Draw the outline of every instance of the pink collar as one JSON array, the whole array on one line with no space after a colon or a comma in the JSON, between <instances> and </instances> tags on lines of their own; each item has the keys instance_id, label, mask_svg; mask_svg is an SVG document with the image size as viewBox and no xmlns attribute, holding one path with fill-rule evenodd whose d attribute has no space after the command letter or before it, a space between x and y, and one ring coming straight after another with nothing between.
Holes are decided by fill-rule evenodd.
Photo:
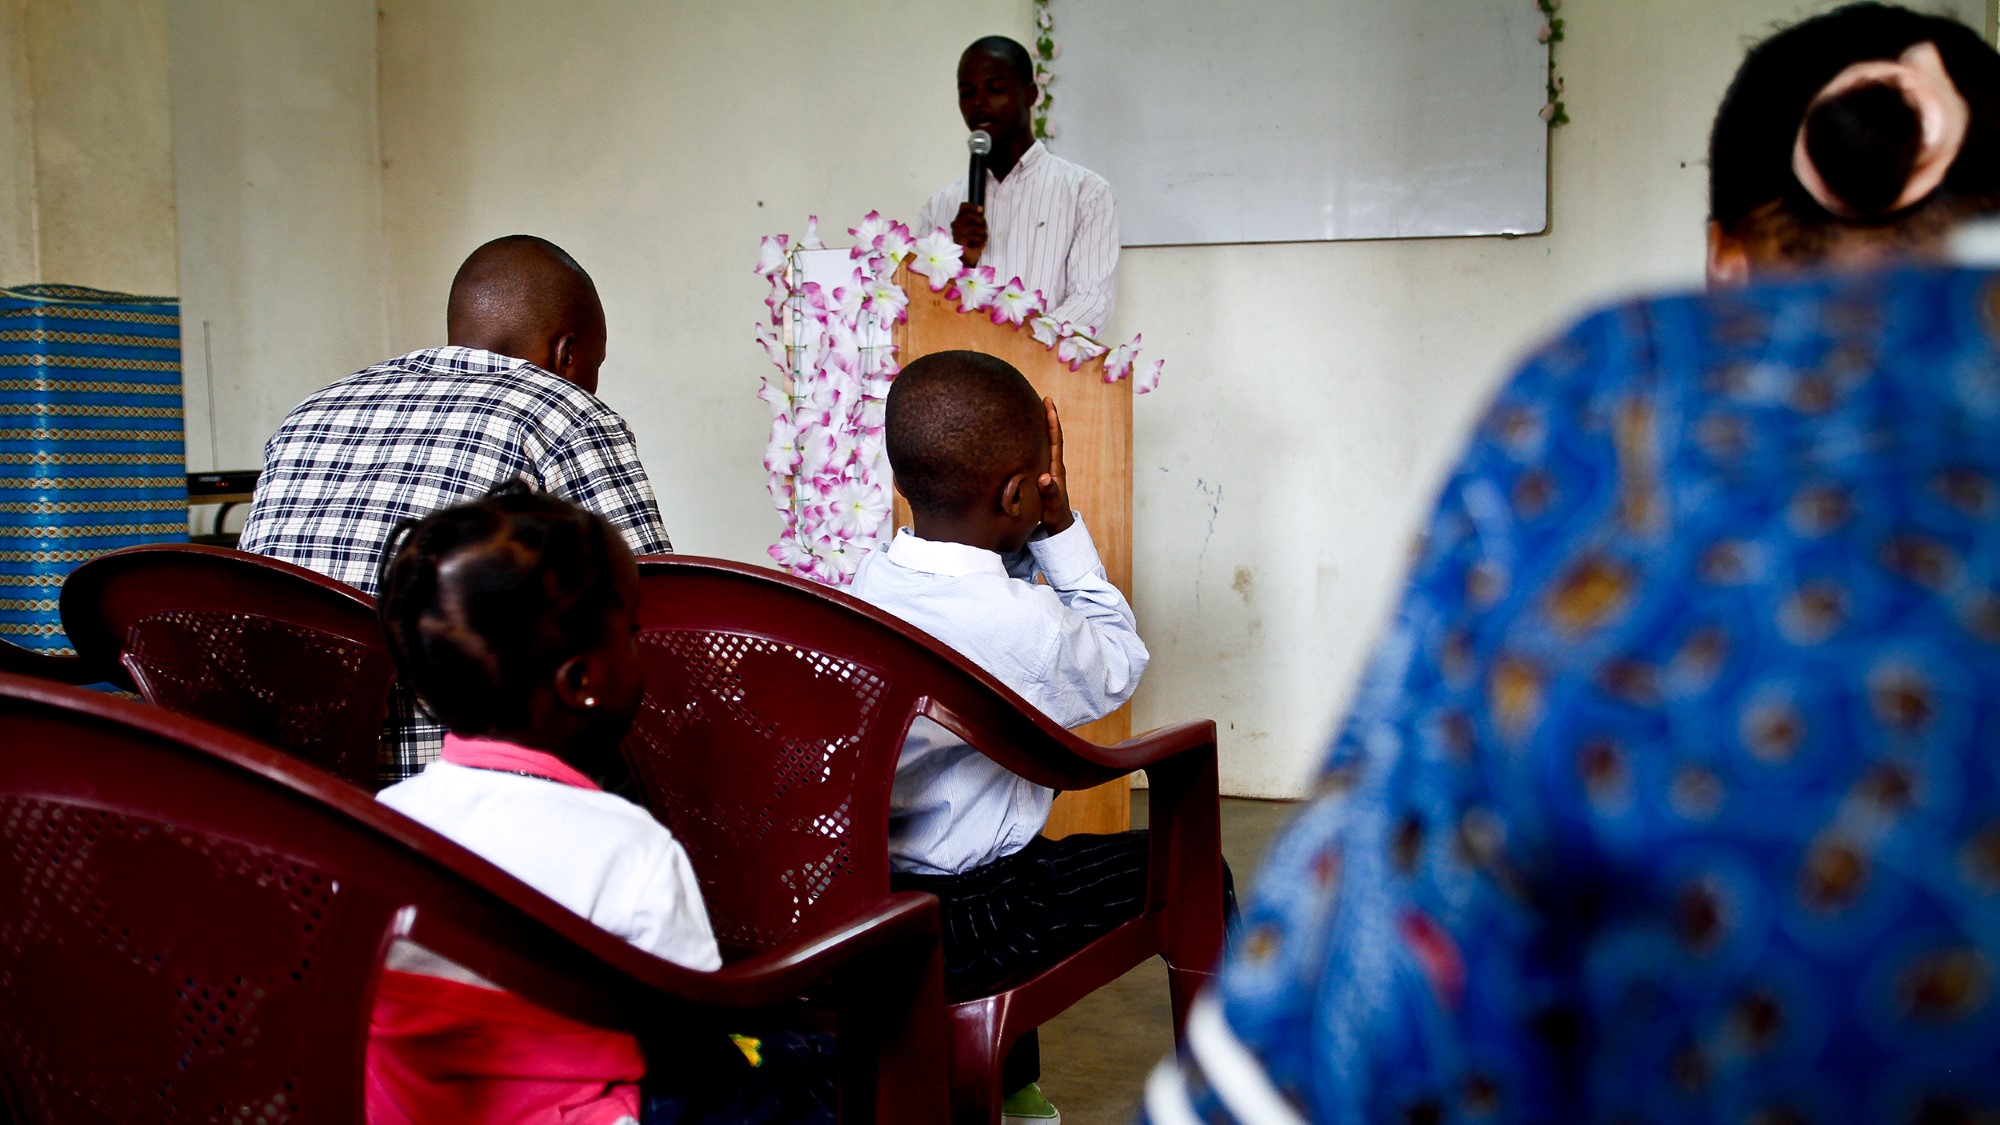
<instances>
[{"instance_id":1,"label":"pink collar","mask_svg":"<svg viewBox=\"0 0 2000 1125\"><path fill-rule=\"evenodd\" d=\"M447 733L443 741L442 760L461 766L522 774L592 791L601 791L601 787L553 754L501 741L463 737Z\"/></svg>"}]
</instances>

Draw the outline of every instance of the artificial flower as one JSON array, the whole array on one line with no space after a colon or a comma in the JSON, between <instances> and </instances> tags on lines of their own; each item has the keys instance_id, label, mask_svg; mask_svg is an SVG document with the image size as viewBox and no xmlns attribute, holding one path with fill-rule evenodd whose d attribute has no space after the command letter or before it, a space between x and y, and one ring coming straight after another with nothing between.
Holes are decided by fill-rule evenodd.
<instances>
[{"instance_id":1,"label":"artificial flower","mask_svg":"<svg viewBox=\"0 0 2000 1125\"><path fill-rule=\"evenodd\" d=\"M783 271L770 275L770 291L764 301L770 311L770 324L777 325L783 323L785 316L785 309L792 298L792 292L786 283Z\"/></svg>"},{"instance_id":2,"label":"artificial flower","mask_svg":"<svg viewBox=\"0 0 2000 1125\"><path fill-rule=\"evenodd\" d=\"M872 538L889 515L892 506L880 484L850 479L836 486L829 495L827 507L828 518L827 526L836 538L847 540Z\"/></svg>"},{"instance_id":3,"label":"artificial flower","mask_svg":"<svg viewBox=\"0 0 2000 1125\"><path fill-rule=\"evenodd\" d=\"M867 552L865 548L859 549L849 543L822 534L814 543L819 580L830 585L845 585L851 580L859 565L861 557Z\"/></svg>"},{"instance_id":4,"label":"artificial flower","mask_svg":"<svg viewBox=\"0 0 2000 1125\"><path fill-rule=\"evenodd\" d=\"M787 536L773 543L767 553L784 570L797 576L806 577L817 560L805 543L795 536Z\"/></svg>"},{"instance_id":5,"label":"artificial flower","mask_svg":"<svg viewBox=\"0 0 2000 1125\"><path fill-rule=\"evenodd\" d=\"M801 250L823 250L827 248L818 233L817 226L818 220L816 215L809 215L806 232L801 239L800 246Z\"/></svg>"},{"instance_id":6,"label":"artificial flower","mask_svg":"<svg viewBox=\"0 0 2000 1125\"><path fill-rule=\"evenodd\" d=\"M858 376L860 363L860 343L852 320L831 317L827 323L826 339L828 343L826 362L828 366L847 376L853 377Z\"/></svg>"},{"instance_id":7,"label":"artificial flower","mask_svg":"<svg viewBox=\"0 0 2000 1125\"><path fill-rule=\"evenodd\" d=\"M843 436L830 429L816 429L799 439L801 457L795 473L803 481L811 481L821 500L827 496L826 489L819 486L819 482L834 475L845 466L855 450L851 439L843 443Z\"/></svg>"},{"instance_id":8,"label":"artificial flower","mask_svg":"<svg viewBox=\"0 0 2000 1125\"><path fill-rule=\"evenodd\" d=\"M1029 325L1031 333L1035 339L1046 347L1054 348L1067 327L1042 314L1031 319Z\"/></svg>"},{"instance_id":9,"label":"artificial flower","mask_svg":"<svg viewBox=\"0 0 2000 1125\"><path fill-rule=\"evenodd\" d=\"M1107 350L1105 346L1088 336L1070 332L1062 337L1056 349L1057 361L1066 363L1071 371L1075 371L1084 363L1104 354Z\"/></svg>"},{"instance_id":10,"label":"artificial flower","mask_svg":"<svg viewBox=\"0 0 2000 1125\"><path fill-rule=\"evenodd\" d=\"M770 277L786 265L788 253L789 235L766 236L761 240L759 258L755 272L761 276Z\"/></svg>"},{"instance_id":11,"label":"artificial flower","mask_svg":"<svg viewBox=\"0 0 2000 1125\"><path fill-rule=\"evenodd\" d=\"M1143 334L1136 334L1132 340L1111 349L1106 358L1104 366L1104 378L1107 383L1116 382L1130 375L1132 366L1139 354Z\"/></svg>"},{"instance_id":12,"label":"artificial flower","mask_svg":"<svg viewBox=\"0 0 2000 1125\"><path fill-rule=\"evenodd\" d=\"M876 211L870 211L857 227L849 228L848 232L857 242L850 255L855 258L860 258L877 248L879 240L888 228L888 222Z\"/></svg>"},{"instance_id":13,"label":"artificial flower","mask_svg":"<svg viewBox=\"0 0 2000 1125\"><path fill-rule=\"evenodd\" d=\"M862 307L874 315L879 326L884 329L906 319L908 299L904 291L891 280L876 278L864 284Z\"/></svg>"},{"instance_id":14,"label":"artificial flower","mask_svg":"<svg viewBox=\"0 0 2000 1125\"><path fill-rule=\"evenodd\" d=\"M771 473L789 475L797 471L802 455L798 443L799 434L792 420L788 416L780 415L773 419L771 433L764 460L765 467Z\"/></svg>"},{"instance_id":15,"label":"artificial flower","mask_svg":"<svg viewBox=\"0 0 2000 1125\"><path fill-rule=\"evenodd\" d=\"M791 397L785 389L773 383L766 377L760 379L758 397L772 409L774 416L781 414L788 413L791 407Z\"/></svg>"},{"instance_id":16,"label":"artificial flower","mask_svg":"<svg viewBox=\"0 0 2000 1125\"><path fill-rule=\"evenodd\" d=\"M892 222L875 242L882 255L888 262L891 270L910 254L914 245L912 233L909 227L899 222Z\"/></svg>"},{"instance_id":17,"label":"artificial flower","mask_svg":"<svg viewBox=\"0 0 2000 1125\"><path fill-rule=\"evenodd\" d=\"M1044 7L1037 13L1036 20L1037 26L1043 30L1050 30L1053 25L1053 21L1051 13Z\"/></svg>"},{"instance_id":18,"label":"artificial flower","mask_svg":"<svg viewBox=\"0 0 2000 1125\"><path fill-rule=\"evenodd\" d=\"M1002 287L992 266L982 266L975 269L963 272L953 280L954 292L959 301L958 311L962 314L991 308Z\"/></svg>"},{"instance_id":19,"label":"artificial flower","mask_svg":"<svg viewBox=\"0 0 2000 1125\"><path fill-rule=\"evenodd\" d=\"M948 231L938 228L916 241L913 248L914 258L911 264L912 270L929 278L931 291L935 292L943 289L963 272L962 249L952 239Z\"/></svg>"},{"instance_id":20,"label":"artificial flower","mask_svg":"<svg viewBox=\"0 0 2000 1125\"><path fill-rule=\"evenodd\" d=\"M772 363L782 371L790 372L790 358L788 350L772 329L765 325L757 325L755 331L758 342L763 347Z\"/></svg>"},{"instance_id":21,"label":"artificial flower","mask_svg":"<svg viewBox=\"0 0 2000 1125\"><path fill-rule=\"evenodd\" d=\"M1134 379L1134 394L1149 394L1159 386L1165 360L1156 359L1144 368L1139 370Z\"/></svg>"},{"instance_id":22,"label":"artificial flower","mask_svg":"<svg viewBox=\"0 0 2000 1125\"><path fill-rule=\"evenodd\" d=\"M1019 278L1015 277L996 293L992 300L990 318L994 324L1021 324L1040 310L1041 293L1027 289Z\"/></svg>"}]
</instances>

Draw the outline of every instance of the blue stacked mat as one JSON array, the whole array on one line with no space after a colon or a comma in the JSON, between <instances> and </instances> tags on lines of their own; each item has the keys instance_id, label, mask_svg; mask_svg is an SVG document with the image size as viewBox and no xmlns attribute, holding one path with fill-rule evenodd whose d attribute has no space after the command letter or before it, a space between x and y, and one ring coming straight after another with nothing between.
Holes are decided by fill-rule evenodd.
<instances>
[{"instance_id":1,"label":"blue stacked mat","mask_svg":"<svg viewBox=\"0 0 2000 1125\"><path fill-rule=\"evenodd\" d=\"M60 627L57 601L62 580L78 563L110 550L139 543L187 540L187 506L178 304L171 298L139 297L61 285L0 288L0 638L41 651L69 652Z\"/></svg>"}]
</instances>

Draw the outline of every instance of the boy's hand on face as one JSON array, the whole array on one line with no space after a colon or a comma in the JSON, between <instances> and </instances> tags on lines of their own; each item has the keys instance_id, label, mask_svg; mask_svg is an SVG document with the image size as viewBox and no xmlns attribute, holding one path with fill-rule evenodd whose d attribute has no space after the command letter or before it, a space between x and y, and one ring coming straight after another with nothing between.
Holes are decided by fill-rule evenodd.
<instances>
[{"instance_id":1,"label":"boy's hand on face","mask_svg":"<svg viewBox=\"0 0 2000 1125\"><path fill-rule=\"evenodd\" d=\"M982 208L967 202L962 203L951 225L951 234L954 240L964 251L962 259L966 266L976 266L988 239L988 229Z\"/></svg>"},{"instance_id":2,"label":"boy's hand on face","mask_svg":"<svg viewBox=\"0 0 2000 1125\"><path fill-rule=\"evenodd\" d=\"M1052 534L1067 530L1075 520L1067 488L1063 452L1063 436L1060 418L1053 398L1045 397L1051 451L1049 471L1039 477L1038 486L1043 502L1042 524Z\"/></svg>"}]
</instances>

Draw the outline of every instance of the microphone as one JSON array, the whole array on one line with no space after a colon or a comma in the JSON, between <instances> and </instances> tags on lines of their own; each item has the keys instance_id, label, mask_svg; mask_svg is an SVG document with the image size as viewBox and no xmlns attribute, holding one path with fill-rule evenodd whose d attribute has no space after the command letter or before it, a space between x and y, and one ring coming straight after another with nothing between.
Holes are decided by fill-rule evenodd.
<instances>
[{"instance_id":1,"label":"microphone","mask_svg":"<svg viewBox=\"0 0 2000 1125\"><path fill-rule=\"evenodd\" d=\"M985 196L985 158L992 150L993 141L990 135L984 130L974 130L969 135L967 145L970 155L968 178L968 201L975 206L983 207Z\"/></svg>"}]
</instances>

